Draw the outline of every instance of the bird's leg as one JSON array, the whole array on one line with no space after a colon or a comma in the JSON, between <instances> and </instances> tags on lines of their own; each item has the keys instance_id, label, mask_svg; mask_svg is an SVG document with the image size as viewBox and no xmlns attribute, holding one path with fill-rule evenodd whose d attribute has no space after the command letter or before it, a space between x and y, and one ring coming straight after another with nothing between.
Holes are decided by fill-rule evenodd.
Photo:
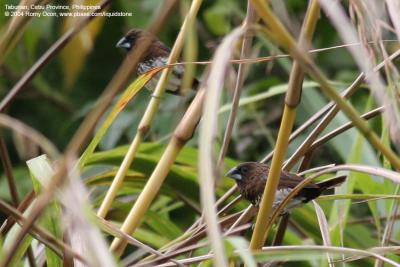
<instances>
[{"instance_id":1,"label":"bird's leg","mask_svg":"<svg viewBox=\"0 0 400 267\"><path fill-rule=\"evenodd\" d=\"M288 211L284 211L284 213L280 216L282 216L280 220L279 227L273 241L273 246L278 246L282 244L283 239L288 223L290 215Z\"/></svg>"}]
</instances>

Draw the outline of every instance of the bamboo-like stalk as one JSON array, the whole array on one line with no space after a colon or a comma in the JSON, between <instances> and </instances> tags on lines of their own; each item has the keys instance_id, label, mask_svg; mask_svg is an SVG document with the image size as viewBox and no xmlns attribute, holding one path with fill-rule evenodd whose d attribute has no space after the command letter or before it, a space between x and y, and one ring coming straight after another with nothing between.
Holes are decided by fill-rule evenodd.
<instances>
[{"instance_id":1,"label":"bamboo-like stalk","mask_svg":"<svg viewBox=\"0 0 400 267\"><path fill-rule=\"evenodd\" d=\"M269 219L275 197L275 193L277 189L282 165L287 148L289 136L293 126L295 118L296 109L285 105L284 111L278 137L275 148L275 152L272 159L271 166L267 179L267 181L260 206L250 244L250 249L258 249L262 247L265 241L264 236L266 225Z\"/></svg>"},{"instance_id":2,"label":"bamboo-like stalk","mask_svg":"<svg viewBox=\"0 0 400 267\"><path fill-rule=\"evenodd\" d=\"M321 85L321 89L328 97L335 101L338 106L372 145L376 149L382 153L396 169L400 169L400 158L393 152L391 148L383 145L379 138L371 129L368 125L367 121L361 119L357 111L341 97L339 93L331 86L325 76L316 66L309 56L301 51L296 45L295 41L293 39L269 8L263 1L254 0L254 2L257 7L259 14L267 25L274 29L274 34L269 30L264 30L264 33L270 36L289 52L293 57L311 77Z\"/></svg>"},{"instance_id":3,"label":"bamboo-like stalk","mask_svg":"<svg viewBox=\"0 0 400 267\"><path fill-rule=\"evenodd\" d=\"M152 174L128 215L121 228L121 231L128 234L132 234L138 226L145 213L158 192L158 191L161 186L178 154L183 146L193 135L195 128L196 128L201 116L202 106L204 100L205 92L203 88L200 88L195 97L174 133L171 140ZM118 255L122 254L127 244L124 240L115 238L111 245L111 249Z\"/></svg>"},{"instance_id":4,"label":"bamboo-like stalk","mask_svg":"<svg viewBox=\"0 0 400 267\"><path fill-rule=\"evenodd\" d=\"M329 112L332 112L332 109L336 107L333 101L326 105L319 111L311 117L303 124L293 132L290 138L290 141L294 140L297 136L329 110ZM291 161L297 160L300 156L299 154L305 152L308 145L308 140L311 139L315 140L314 133L319 131L320 126L318 125L302 144L299 147L293 155L288 160L288 165ZM361 73L353 82L341 95L345 98L349 98L356 90L362 83L365 79L365 74ZM400 56L400 50L397 50L392 54L384 60L374 67L374 71L378 71L382 69L387 63L392 61L396 59ZM272 151L260 161L264 163L271 159L274 151ZM325 120L330 119L330 115L329 118L327 115L321 120L320 125ZM292 166L285 166L285 169L291 169ZM318 137L317 133L315 136ZM296 154L296 159L294 157Z\"/></svg>"},{"instance_id":5,"label":"bamboo-like stalk","mask_svg":"<svg viewBox=\"0 0 400 267\"><path fill-rule=\"evenodd\" d=\"M104 218L108 212L116 195L118 190L121 186L128 170L134 159L140 145L148 131L156 114L166 87L168 80L168 75L171 69L167 68L162 71L161 76L153 95L154 96L151 100L138 126L137 132L134 138L112 183L98 211L97 215ZM192 4L179 33L175 43L171 51L167 64L172 64L176 62L182 49L190 20L196 17L198 11L203 0L195 0Z\"/></svg>"},{"instance_id":6,"label":"bamboo-like stalk","mask_svg":"<svg viewBox=\"0 0 400 267\"><path fill-rule=\"evenodd\" d=\"M59 164L57 169L48 186L47 190L44 190L37 198L31 210L30 215L15 237L12 246L5 256L0 260L0 266L7 266L11 260L13 254L19 247L23 239L28 232L30 228L41 215L48 203L52 200L57 189L65 180L64 178L67 172L67 162L74 161L75 157L80 151L91 131L112 100L115 95L122 87L128 79L132 71L136 65L143 51L145 44L140 44L137 50L131 52L128 57L120 67L110 83L109 83L93 109L81 124L74 136L67 146L64 157L59 157L56 149L47 149L46 152L54 159L58 159ZM166 8L161 12L159 18L152 24L152 31L157 31L165 20L175 1L171 1L166 4ZM0 124L6 119L5 126L18 130L22 127L7 123L13 119L6 118L5 114L0 114ZM40 142L46 141L46 138L40 138L40 134L37 134L35 140L39 140L39 144L43 146ZM52 144L46 144L45 148L53 148ZM27 133L22 130L21 134L26 135ZM110 0L104 0L103 3L108 3ZM10 102L5 101L6 105ZM31 131L35 133L32 129Z\"/></svg>"},{"instance_id":7,"label":"bamboo-like stalk","mask_svg":"<svg viewBox=\"0 0 400 267\"><path fill-rule=\"evenodd\" d=\"M308 150L312 144L317 138L321 133L328 125L337 114L340 110L337 105L334 105L307 137L303 142L296 150L289 159L288 159L283 168L289 170L294 166L298 159L300 159ZM363 80L363 75L358 77L350 88L349 93L344 95L345 98L349 98L359 87L359 86Z\"/></svg>"},{"instance_id":8,"label":"bamboo-like stalk","mask_svg":"<svg viewBox=\"0 0 400 267\"><path fill-rule=\"evenodd\" d=\"M335 104L330 110L321 121L313 130L304 141L296 150L293 154L288 160L283 168L289 170L293 167L296 162L310 147L314 145L313 143L319 135L326 127L329 123L340 110ZM352 84L349 88L351 90L345 90L349 93L344 94L344 98L348 98L352 95L365 79L365 76L362 72ZM400 55L400 50L398 50L392 54L383 61L374 67L373 71L377 72L386 65L385 64L396 58Z\"/></svg>"},{"instance_id":9,"label":"bamboo-like stalk","mask_svg":"<svg viewBox=\"0 0 400 267\"><path fill-rule=\"evenodd\" d=\"M268 176L255 226L250 243L250 249L258 249L262 247L265 241L267 226L275 197L275 193L278 185L283 162L286 152L290 135L294 124L296 108L300 101L301 95L302 83L304 76L299 64L295 61L293 65L288 87L288 90L285 99L285 105L282 118L274 154L272 160L271 167ZM312 0L310 2L300 36L300 45L303 49L311 39L314 32L316 23L319 17L319 5L317 0Z\"/></svg>"},{"instance_id":10,"label":"bamboo-like stalk","mask_svg":"<svg viewBox=\"0 0 400 267\"><path fill-rule=\"evenodd\" d=\"M113 200L114 200L118 190L121 186L125 177L126 173L130 166L138 149L139 146L143 139L143 135L139 130L129 147L127 152L112 182L110 187L107 192L97 212L97 215L102 218L105 218L108 212L111 207Z\"/></svg>"},{"instance_id":11,"label":"bamboo-like stalk","mask_svg":"<svg viewBox=\"0 0 400 267\"><path fill-rule=\"evenodd\" d=\"M183 50L182 57L185 62L193 62L197 60L198 56L198 41L197 30L195 26L196 21L196 17L188 17L188 29L185 40L185 44ZM185 71L182 78L181 89L182 95L186 95L191 89L193 82L194 77L195 79L197 64L185 64ZM182 18L190 9L190 0L181 1L181 8Z\"/></svg>"}]
</instances>

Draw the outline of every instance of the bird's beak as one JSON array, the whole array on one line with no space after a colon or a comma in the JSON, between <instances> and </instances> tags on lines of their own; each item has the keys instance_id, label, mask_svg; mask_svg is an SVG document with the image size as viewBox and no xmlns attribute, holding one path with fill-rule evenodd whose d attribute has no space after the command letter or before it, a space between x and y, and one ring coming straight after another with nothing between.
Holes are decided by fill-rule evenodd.
<instances>
[{"instance_id":1,"label":"bird's beak","mask_svg":"<svg viewBox=\"0 0 400 267\"><path fill-rule=\"evenodd\" d=\"M242 177L239 171L236 167L234 167L225 174L226 177L229 177L237 181L243 180L242 179Z\"/></svg>"},{"instance_id":2,"label":"bird's beak","mask_svg":"<svg viewBox=\"0 0 400 267\"><path fill-rule=\"evenodd\" d=\"M120 39L116 45L117 48L122 48L130 50L129 49L131 48L131 44L127 38L124 37Z\"/></svg>"}]
</instances>

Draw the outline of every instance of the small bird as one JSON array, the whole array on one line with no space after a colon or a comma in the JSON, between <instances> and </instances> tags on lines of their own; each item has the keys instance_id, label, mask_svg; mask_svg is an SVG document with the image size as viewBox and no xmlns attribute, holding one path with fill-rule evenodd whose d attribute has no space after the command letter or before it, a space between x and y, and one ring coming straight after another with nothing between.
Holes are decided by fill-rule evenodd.
<instances>
[{"instance_id":1,"label":"small bird","mask_svg":"<svg viewBox=\"0 0 400 267\"><path fill-rule=\"evenodd\" d=\"M265 164L256 162L246 162L240 164L229 171L226 176L235 180L242 196L251 202L254 206L258 207L266 184L267 176L269 172L269 166ZM286 211L292 208L317 198L327 190L338 186L346 180L346 176L342 176L318 183L309 183L294 196L292 200L287 204ZM282 170L273 206L275 208L290 192L294 188L301 182L303 181L303 177L283 171Z\"/></svg>"},{"instance_id":2,"label":"small bird","mask_svg":"<svg viewBox=\"0 0 400 267\"><path fill-rule=\"evenodd\" d=\"M116 47L125 49L127 52L134 48L145 38L151 38L152 40L145 53L142 57L141 61L138 65L137 72L138 76L156 67L161 67L166 65L170 52L170 48L150 33L140 29L131 29L117 42ZM170 78L165 91L176 95L181 95L181 86L184 69L183 65L175 65L172 70ZM161 74L159 73L148 82L146 86L150 91L154 91ZM192 89L197 90L199 82L195 77L193 80Z\"/></svg>"}]
</instances>

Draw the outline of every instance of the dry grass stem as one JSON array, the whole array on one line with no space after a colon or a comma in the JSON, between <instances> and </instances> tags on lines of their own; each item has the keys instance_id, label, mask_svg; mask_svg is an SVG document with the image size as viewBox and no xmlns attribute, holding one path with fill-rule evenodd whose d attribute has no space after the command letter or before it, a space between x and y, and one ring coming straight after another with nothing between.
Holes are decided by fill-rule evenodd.
<instances>
[{"instance_id":1,"label":"dry grass stem","mask_svg":"<svg viewBox=\"0 0 400 267\"><path fill-rule=\"evenodd\" d=\"M126 173L131 165L142 141L144 137L148 132L156 114L166 87L170 70L171 69L167 68L162 71L159 81L142 119L139 124L137 132L119 169L98 211L97 215L104 218L108 212L116 195L118 190L121 186L125 177ZM195 18L202 1L195 1L192 5L184 21L179 34L171 51L167 64L172 64L176 62L182 49L189 24L189 20Z\"/></svg>"},{"instance_id":2,"label":"dry grass stem","mask_svg":"<svg viewBox=\"0 0 400 267\"><path fill-rule=\"evenodd\" d=\"M265 241L268 229L267 230L268 219L270 215L275 197L275 194L279 181L282 165L286 152L290 135L294 122L297 106L300 101L301 96L302 82L304 75L299 66L298 63L294 63L291 74L288 89L285 100L285 104L280 127L275 148L275 152L272 159L271 166L268 174L267 181L260 204L260 209L257 218L254 231L251 238L250 247L252 249L258 249L262 247ZM300 37L300 46L305 48L310 41L314 31L316 23L319 17L319 6L318 1L311 1L308 7L302 30ZM254 1L257 10L259 5Z\"/></svg>"},{"instance_id":3,"label":"dry grass stem","mask_svg":"<svg viewBox=\"0 0 400 267\"><path fill-rule=\"evenodd\" d=\"M233 51L236 40L243 34L244 30L242 27L233 31L226 37L216 51L214 60L210 70L210 74L206 84L208 86L203 110L204 114L200 127L199 146L199 178L201 199L205 220L207 224L207 231L211 246L214 252L214 264L217 266L228 266L225 254L219 226L217 212L215 208L215 195L214 191L215 175L218 171L218 167L215 163L215 155L213 150L214 140L217 132L218 116L215 115L218 113L220 99L224 82L224 77L226 69Z\"/></svg>"},{"instance_id":4,"label":"dry grass stem","mask_svg":"<svg viewBox=\"0 0 400 267\"><path fill-rule=\"evenodd\" d=\"M281 45L290 52L308 74L321 85L321 88L325 94L335 101L338 106L355 125L358 129L372 145L375 148L385 156L395 168L400 169L400 160L394 152L388 147L383 145L375 133L371 129L366 121L360 118L354 107L344 101L341 97L331 85L323 74L315 65L309 57L298 49L293 39L289 34L282 26L277 18L274 16L266 5L259 2L258 10L261 16L267 24L279 30L280 34L283 34L279 38ZM265 31L265 34L270 34L270 31Z\"/></svg>"},{"instance_id":5,"label":"dry grass stem","mask_svg":"<svg viewBox=\"0 0 400 267\"><path fill-rule=\"evenodd\" d=\"M123 232L130 234L135 230L139 223L141 217L142 217L157 193L160 187L176 157L185 142L191 138L191 134L187 139L181 139L175 135L172 139L165 152L163 157L160 161L146 185L143 191L129 213L121 228ZM142 138L140 136L146 133L155 115L168 78L168 69L165 69L162 73L154 93L155 97L153 97L139 125L137 135L139 135L138 140L134 144L138 146ZM193 2L185 20L169 58L169 62L175 62L183 45L188 25L188 17L195 17L201 4L202 0L198 0ZM111 249L120 255L126 246L126 243L119 239L115 239L111 245ZM199 91L190 106L196 108L202 101L203 93ZM118 181L116 183L115 189L123 178L124 174L121 174ZM127 157L127 162L133 160L134 154L132 153L128 159ZM184 123L185 116L180 123ZM138 150L133 148L133 152ZM105 208L103 213L107 213ZM194 131L194 128L189 130L190 131ZM196 114L195 118L199 118ZM186 115L188 114L190 107ZM125 164L126 166L130 164Z\"/></svg>"}]
</instances>

